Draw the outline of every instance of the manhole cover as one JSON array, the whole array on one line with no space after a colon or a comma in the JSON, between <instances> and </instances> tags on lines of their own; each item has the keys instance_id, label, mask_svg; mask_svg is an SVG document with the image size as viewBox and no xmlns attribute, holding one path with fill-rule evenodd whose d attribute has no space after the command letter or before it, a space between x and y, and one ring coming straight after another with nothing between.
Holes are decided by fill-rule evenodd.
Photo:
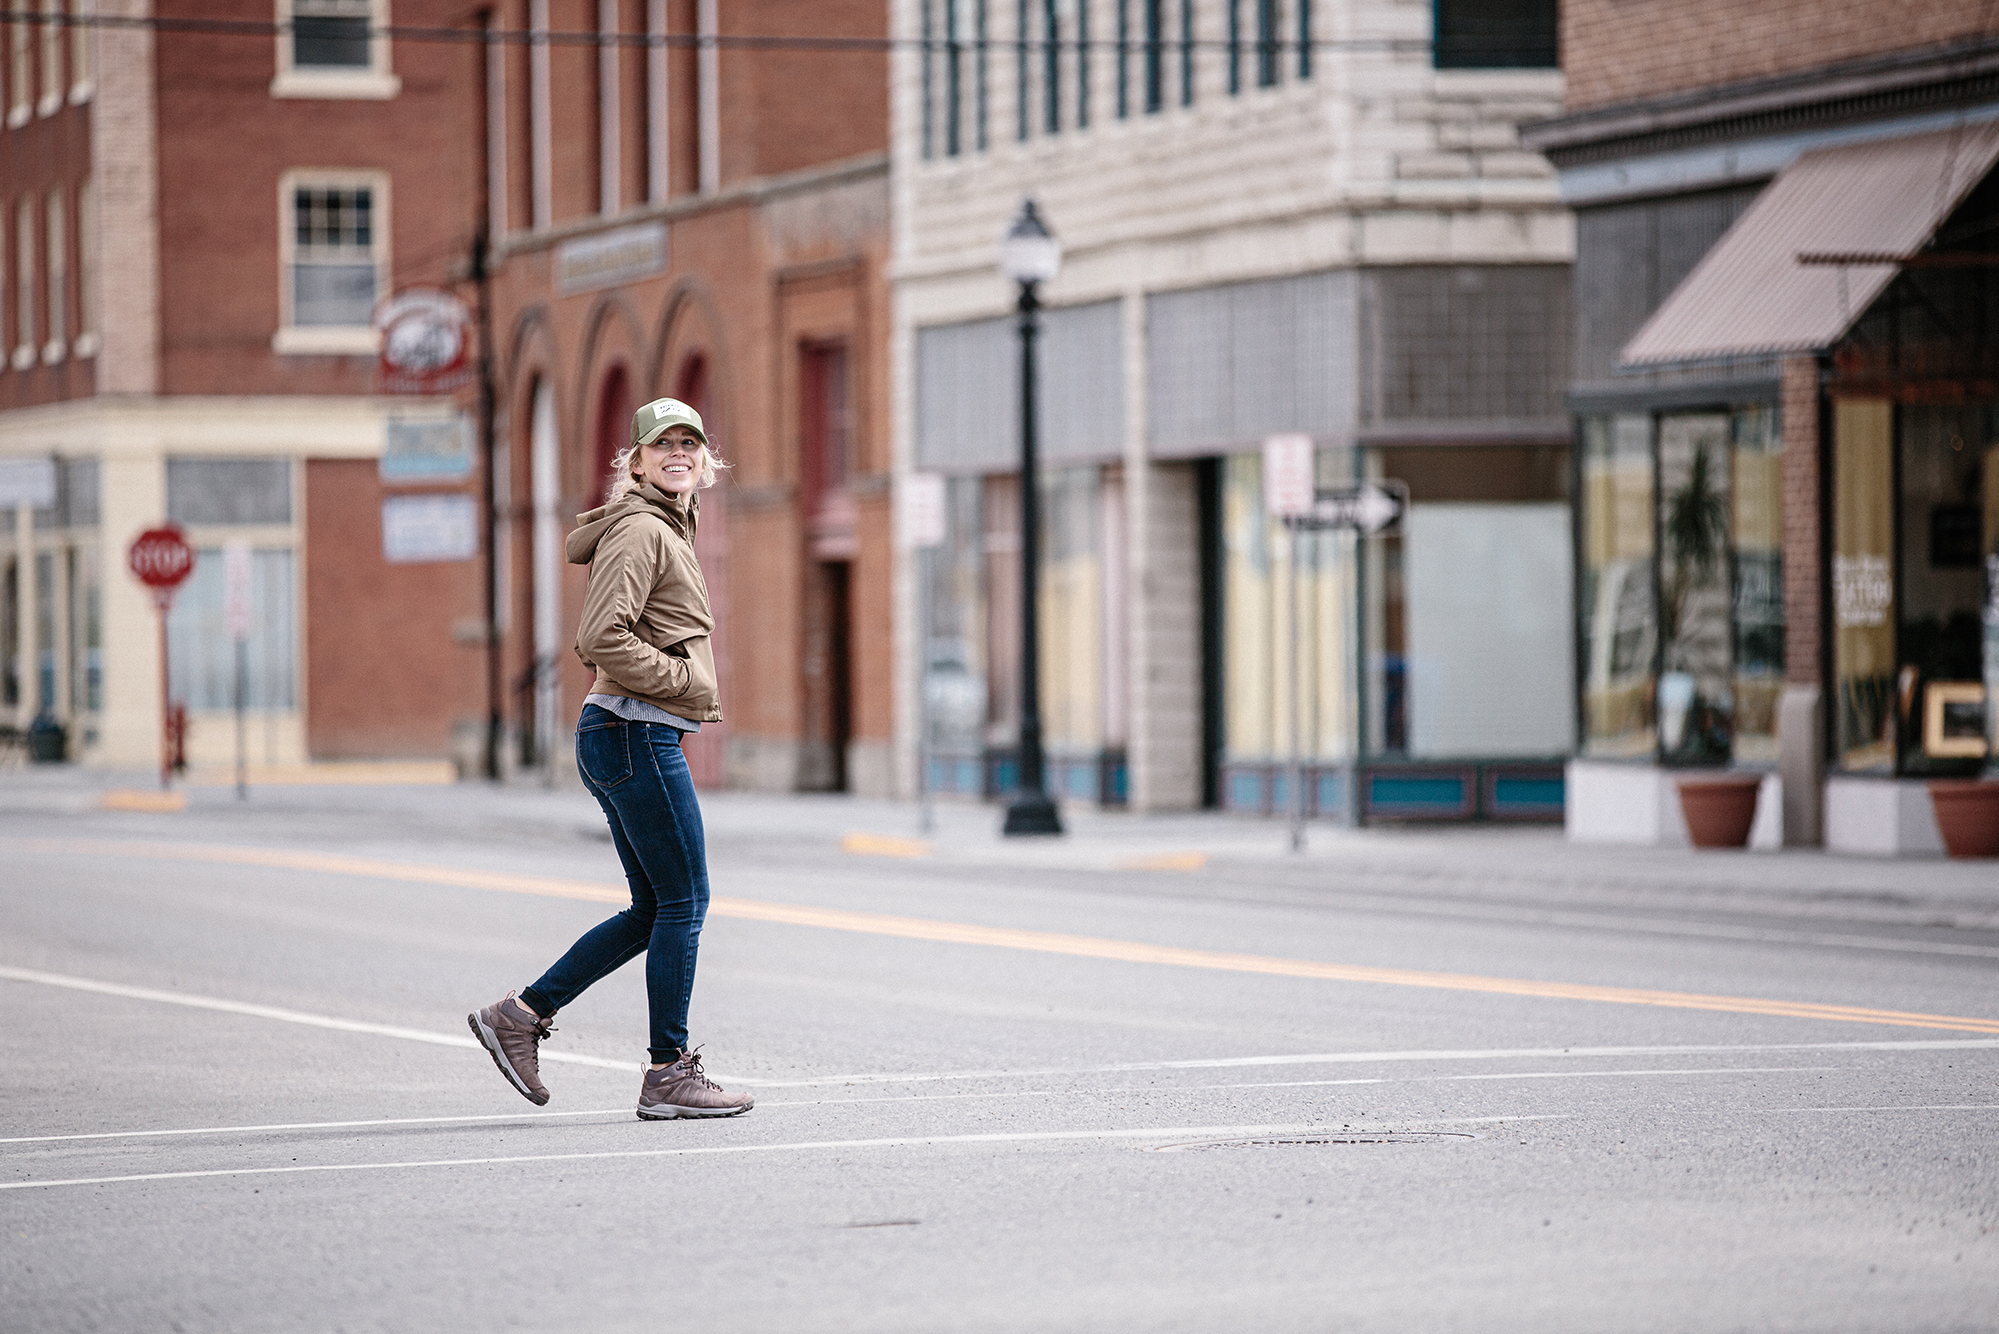
<instances>
[{"instance_id":1,"label":"manhole cover","mask_svg":"<svg viewBox=\"0 0 1999 1334\"><path fill-rule=\"evenodd\" d=\"M1213 1150L1391 1144L1416 1144L1479 1139L1475 1133L1456 1132L1342 1131L1311 1135L1205 1141L1156 1146L1151 1150L1157 1152L1184 1152Z\"/></svg>"}]
</instances>

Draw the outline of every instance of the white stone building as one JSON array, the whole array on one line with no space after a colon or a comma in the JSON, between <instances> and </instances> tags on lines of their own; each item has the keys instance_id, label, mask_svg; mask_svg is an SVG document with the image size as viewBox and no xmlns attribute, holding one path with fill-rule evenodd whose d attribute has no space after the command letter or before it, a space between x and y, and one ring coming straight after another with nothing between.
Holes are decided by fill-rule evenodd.
<instances>
[{"instance_id":1,"label":"white stone building","mask_svg":"<svg viewBox=\"0 0 1999 1334\"><path fill-rule=\"evenodd\" d=\"M1574 745L1569 426L1564 410L1572 227L1545 159L1520 147L1516 126L1560 109L1553 4L1436 0L896 0L893 102L895 455L897 470L945 473L950 534L933 557L900 562L899 752L913 785L927 662L932 788L989 795L1009 783L1017 698L1018 378L1015 291L997 270L998 239L1030 195L1065 247L1063 270L1043 291L1041 705L1056 795L1147 808L1286 809L1292 663L1297 663L1307 802L1315 812L1377 818L1560 815L1560 760ZM1322 485L1388 477L1408 484L1412 507L1398 536L1307 536L1296 554L1262 509L1259 446L1280 431L1312 435Z\"/></svg>"}]
</instances>

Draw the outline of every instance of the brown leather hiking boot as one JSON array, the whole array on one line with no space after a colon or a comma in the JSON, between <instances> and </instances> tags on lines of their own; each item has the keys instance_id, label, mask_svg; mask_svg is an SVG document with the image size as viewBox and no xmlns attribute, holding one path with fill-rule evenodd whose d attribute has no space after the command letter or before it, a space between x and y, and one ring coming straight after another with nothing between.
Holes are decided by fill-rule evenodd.
<instances>
[{"instance_id":1,"label":"brown leather hiking boot","mask_svg":"<svg viewBox=\"0 0 1999 1334\"><path fill-rule=\"evenodd\" d=\"M637 1110L639 1119L670 1119L686 1117L717 1117L738 1115L751 1109L755 1102L748 1093L728 1094L704 1075L698 1051L687 1051L673 1064L662 1070L645 1070Z\"/></svg>"},{"instance_id":2,"label":"brown leather hiking boot","mask_svg":"<svg viewBox=\"0 0 1999 1334\"><path fill-rule=\"evenodd\" d=\"M551 1097L538 1075L538 1043L552 1032L551 1019L534 1019L515 999L511 991L506 998L468 1015L468 1025L501 1072L521 1094L537 1105L545 1105Z\"/></svg>"}]
</instances>

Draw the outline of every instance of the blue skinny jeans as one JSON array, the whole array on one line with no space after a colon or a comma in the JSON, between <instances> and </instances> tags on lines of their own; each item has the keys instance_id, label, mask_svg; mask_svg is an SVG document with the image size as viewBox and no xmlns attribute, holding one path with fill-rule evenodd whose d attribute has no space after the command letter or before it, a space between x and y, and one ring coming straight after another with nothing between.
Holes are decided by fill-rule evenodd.
<instances>
[{"instance_id":1,"label":"blue skinny jeans","mask_svg":"<svg viewBox=\"0 0 1999 1334\"><path fill-rule=\"evenodd\" d=\"M540 1015L552 1015L595 982L645 952L652 1061L670 1064L688 1045L686 1026L701 929L709 900L702 818L677 729L665 724L627 721L595 705L584 706L576 738L578 768L583 781L604 810L629 883L633 905L585 933L540 979L522 991L522 1000Z\"/></svg>"}]
</instances>

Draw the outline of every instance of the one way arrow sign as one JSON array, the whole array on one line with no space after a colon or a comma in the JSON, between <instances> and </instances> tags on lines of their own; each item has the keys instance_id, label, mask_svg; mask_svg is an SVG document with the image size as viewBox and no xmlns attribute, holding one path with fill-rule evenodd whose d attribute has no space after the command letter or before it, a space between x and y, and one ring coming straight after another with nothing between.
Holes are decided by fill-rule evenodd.
<instances>
[{"instance_id":1,"label":"one way arrow sign","mask_svg":"<svg viewBox=\"0 0 1999 1334\"><path fill-rule=\"evenodd\" d=\"M1379 534L1398 525L1408 506L1407 484L1396 479L1317 491L1311 513L1298 522L1304 527L1323 529L1351 529L1367 535Z\"/></svg>"}]
</instances>

